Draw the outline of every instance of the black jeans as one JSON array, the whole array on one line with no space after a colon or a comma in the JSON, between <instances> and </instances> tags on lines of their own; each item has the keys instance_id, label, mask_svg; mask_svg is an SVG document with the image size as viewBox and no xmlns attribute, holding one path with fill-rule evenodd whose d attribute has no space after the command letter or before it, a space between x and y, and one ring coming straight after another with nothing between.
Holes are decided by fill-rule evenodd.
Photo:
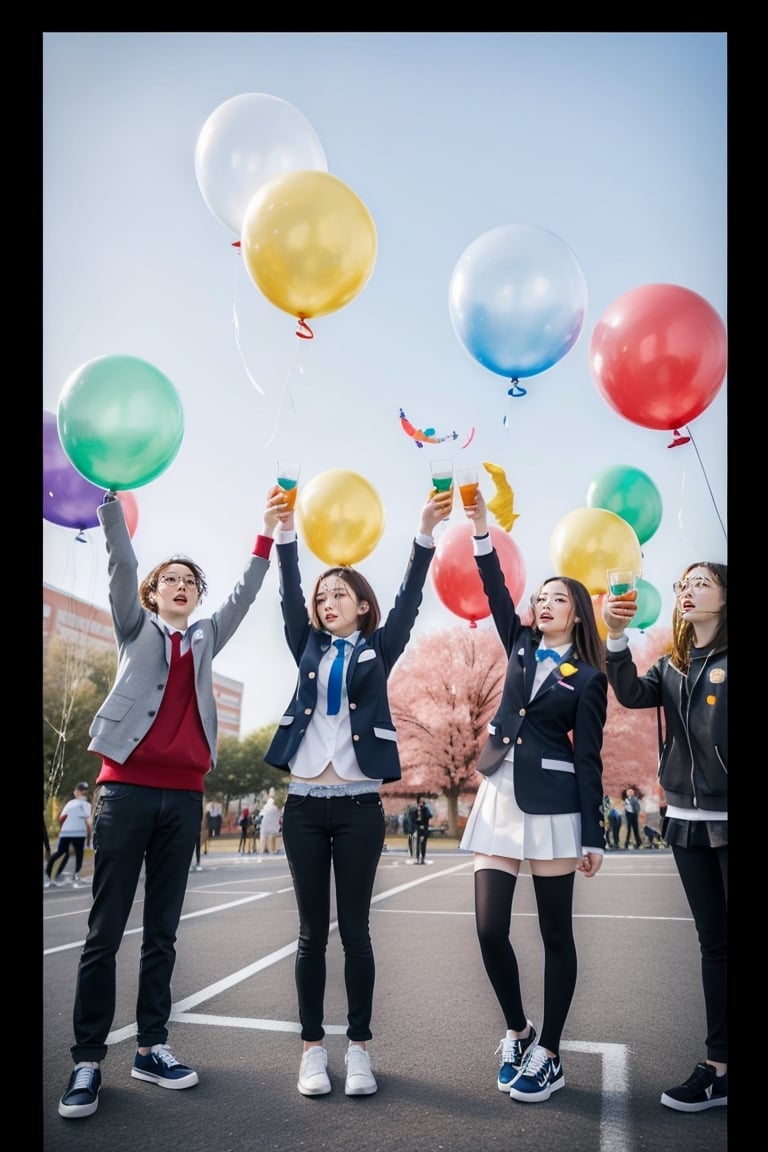
<instances>
[{"instance_id":1,"label":"black jeans","mask_svg":"<svg viewBox=\"0 0 768 1152\"><path fill-rule=\"evenodd\" d=\"M190 860L195 848L202 815L203 793L112 783L103 784L93 820L94 867L88 931L78 966L73 1019L75 1042L70 1051L75 1061L101 1061L107 1054L107 1037L113 1022L116 1000L116 957L133 904L143 864L145 869L142 940L136 1013L138 1046L150 1046L167 1042L167 1023L171 1010L171 978L175 962L175 940L187 885Z\"/></svg>"},{"instance_id":2,"label":"black jeans","mask_svg":"<svg viewBox=\"0 0 768 1152\"><path fill-rule=\"evenodd\" d=\"M417 860L425 861L425 858L427 841L429 837L429 829L417 827L415 834L416 851L415 856Z\"/></svg>"},{"instance_id":3,"label":"black jeans","mask_svg":"<svg viewBox=\"0 0 768 1152\"><path fill-rule=\"evenodd\" d=\"M707 1028L706 1043L707 1059L724 1063L728 1062L727 1011L727 942L728 930L727 915L728 847L698 847L684 848L673 845L672 850L687 900L693 916L700 946L702 980Z\"/></svg>"},{"instance_id":4,"label":"black jeans","mask_svg":"<svg viewBox=\"0 0 768 1152\"><path fill-rule=\"evenodd\" d=\"M63 862L57 872L57 876L62 874L67 864L71 846L75 855L75 876L80 872L83 863L85 844L85 836L70 837L66 836L60 836L56 850L49 859L46 868L47 875L51 879L56 863L63 858Z\"/></svg>"},{"instance_id":5,"label":"black jeans","mask_svg":"<svg viewBox=\"0 0 768 1152\"><path fill-rule=\"evenodd\" d=\"M379 793L371 792L354 796L322 797L289 795L283 811L283 842L292 876L299 915L299 934L295 973L302 1040L316 1042L323 1038L324 999L326 979L326 953L331 917L331 865L334 876L337 918L344 955L344 975L348 1008L347 1037L353 1041L368 1041L373 1037L370 1028L375 977L375 965L369 927L369 915L374 882L385 836L385 818Z\"/></svg>"}]
</instances>

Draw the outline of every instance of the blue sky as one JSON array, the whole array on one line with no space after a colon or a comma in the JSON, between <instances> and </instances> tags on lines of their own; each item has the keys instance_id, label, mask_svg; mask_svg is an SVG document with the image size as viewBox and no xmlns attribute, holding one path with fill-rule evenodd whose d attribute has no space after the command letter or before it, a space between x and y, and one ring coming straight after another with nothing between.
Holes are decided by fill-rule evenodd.
<instances>
[{"instance_id":1,"label":"blue sky","mask_svg":"<svg viewBox=\"0 0 768 1152\"><path fill-rule=\"evenodd\" d=\"M175 461L159 478L135 490L140 520L134 539L142 574L167 554L185 551L207 571L210 610L226 597L250 549L278 455L300 458L304 480L336 467L358 472L372 484L384 508L385 530L375 550L359 563L386 609L398 588L429 481L429 457L449 454L456 466L491 461L503 467L515 494L514 538L525 560L528 593L551 571L550 536L563 515L586 506L588 485L606 467L636 467L652 478L663 498L662 524L643 546L643 576L662 593L661 624L672 614L671 582L695 559L727 560L727 383L690 427L691 444L669 450L670 434L637 426L608 407L589 374L589 341L596 323L617 297L646 284L672 283L702 295L727 325L726 33L52 32L43 34L44 409L55 412L69 374L96 356L131 355L151 362L174 383L184 407L184 440ZM248 92L278 96L305 114L322 143L329 169L362 200L376 224L377 258L368 284L348 305L313 322L314 340L297 340L294 319L263 296L249 277L228 230L206 206L194 170L195 145L204 122L225 100ZM587 280L587 311L579 341L553 368L525 380L526 397L507 398L508 382L470 357L453 332L448 305L449 282L456 263L474 239L505 224L546 228L571 248ZM291 693L296 673L283 642L275 565L247 619L216 663L220 673L245 682L243 731L276 721ZM71 594L107 607L105 552L98 527L80 544L73 531L43 520L43 580ZM429 581L413 640L423 632L468 625L442 605ZM459 440L419 450L400 428L400 407L417 427L460 432ZM306 590L325 564L303 546ZM495 490L480 468L487 498Z\"/></svg>"}]
</instances>

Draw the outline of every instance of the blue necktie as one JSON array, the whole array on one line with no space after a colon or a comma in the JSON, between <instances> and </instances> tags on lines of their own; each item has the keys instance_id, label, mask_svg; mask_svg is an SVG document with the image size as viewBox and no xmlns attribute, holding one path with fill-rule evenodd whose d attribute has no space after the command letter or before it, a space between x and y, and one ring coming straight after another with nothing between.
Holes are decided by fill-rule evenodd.
<instances>
[{"instance_id":1,"label":"blue necktie","mask_svg":"<svg viewBox=\"0 0 768 1152\"><path fill-rule=\"evenodd\" d=\"M327 694L327 715L335 715L339 713L341 704L341 694L344 665L344 652L347 641L341 638L332 641L337 650L335 658L330 669Z\"/></svg>"},{"instance_id":2,"label":"blue necktie","mask_svg":"<svg viewBox=\"0 0 768 1152\"><path fill-rule=\"evenodd\" d=\"M541 662L548 658L551 658L559 663L561 661L561 657L559 653L552 649L539 647L535 654L537 661Z\"/></svg>"}]
</instances>

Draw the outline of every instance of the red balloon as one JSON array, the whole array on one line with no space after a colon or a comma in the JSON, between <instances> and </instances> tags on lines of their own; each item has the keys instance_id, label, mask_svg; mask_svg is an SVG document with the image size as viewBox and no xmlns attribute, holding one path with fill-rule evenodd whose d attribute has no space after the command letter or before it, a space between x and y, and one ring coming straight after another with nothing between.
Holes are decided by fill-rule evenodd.
<instances>
[{"instance_id":1,"label":"red balloon","mask_svg":"<svg viewBox=\"0 0 768 1152\"><path fill-rule=\"evenodd\" d=\"M474 557L472 540L473 524L465 523L447 529L437 542L431 568L433 586L442 603L455 614L470 621L472 627L476 627L476 622L489 616L490 610ZM512 537L496 526L490 526L491 540L497 552L508 589L516 605L522 596L525 587L526 573L522 554Z\"/></svg>"},{"instance_id":2,"label":"red balloon","mask_svg":"<svg viewBox=\"0 0 768 1152\"><path fill-rule=\"evenodd\" d=\"M133 537L137 527L139 517L137 500L132 492L128 490L121 490L117 492L117 496L123 507L123 511L126 523L130 536Z\"/></svg>"},{"instance_id":3,"label":"red balloon","mask_svg":"<svg viewBox=\"0 0 768 1152\"><path fill-rule=\"evenodd\" d=\"M610 305L594 329L590 345L590 368L594 383L605 400L618 414L643 427L661 430L676 430L695 419L711 404L724 381L727 363L725 326L719 315L703 297L685 288L669 284L653 284L637 288L620 297Z\"/></svg>"}]
</instances>

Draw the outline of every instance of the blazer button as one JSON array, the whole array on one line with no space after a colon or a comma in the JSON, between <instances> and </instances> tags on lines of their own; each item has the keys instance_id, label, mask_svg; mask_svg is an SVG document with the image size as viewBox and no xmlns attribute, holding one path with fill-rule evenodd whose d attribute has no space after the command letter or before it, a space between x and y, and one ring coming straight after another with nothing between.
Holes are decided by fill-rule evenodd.
<instances>
[{"instance_id":1,"label":"blazer button","mask_svg":"<svg viewBox=\"0 0 768 1152\"><path fill-rule=\"evenodd\" d=\"M312 680L316 677L316 673L311 671L308 675L308 679Z\"/></svg>"},{"instance_id":2,"label":"blazer button","mask_svg":"<svg viewBox=\"0 0 768 1152\"><path fill-rule=\"evenodd\" d=\"M517 737L516 741L516 745L517 743L519 745L523 743L523 739L521 737Z\"/></svg>"},{"instance_id":3,"label":"blazer button","mask_svg":"<svg viewBox=\"0 0 768 1152\"><path fill-rule=\"evenodd\" d=\"M350 711L351 711L355 710L357 706L355 703L351 702L350 701L349 706Z\"/></svg>"},{"instance_id":4,"label":"blazer button","mask_svg":"<svg viewBox=\"0 0 768 1152\"><path fill-rule=\"evenodd\" d=\"M307 715L311 715L312 713L312 709L308 708L307 707L304 711L304 714Z\"/></svg>"},{"instance_id":5,"label":"blazer button","mask_svg":"<svg viewBox=\"0 0 768 1152\"><path fill-rule=\"evenodd\" d=\"M148 716L152 717L156 716L156 712L155 710L151 710L148 712Z\"/></svg>"},{"instance_id":6,"label":"blazer button","mask_svg":"<svg viewBox=\"0 0 768 1152\"><path fill-rule=\"evenodd\" d=\"M509 744L510 742L510 738L508 737L503 737L502 742L504 744Z\"/></svg>"},{"instance_id":7,"label":"blazer button","mask_svg":"<svg viewBox=\"0 0 768 1152\"><path fill-rule=\"evenodd\" d=\"M353 742L358 742L360 738L359 735L355 734L352 738L353 738Z\"/></svg>"},{"instance_id":8,"label":"blazer button","mask_svg":"<svg viewBox=\"0 0 768 1152\"><path fill-rule=\"evenodd\" d=\"M526 710L525 708L521 708L518 714L523 718L526 714Z\"/></svg>"}]
</instances>

